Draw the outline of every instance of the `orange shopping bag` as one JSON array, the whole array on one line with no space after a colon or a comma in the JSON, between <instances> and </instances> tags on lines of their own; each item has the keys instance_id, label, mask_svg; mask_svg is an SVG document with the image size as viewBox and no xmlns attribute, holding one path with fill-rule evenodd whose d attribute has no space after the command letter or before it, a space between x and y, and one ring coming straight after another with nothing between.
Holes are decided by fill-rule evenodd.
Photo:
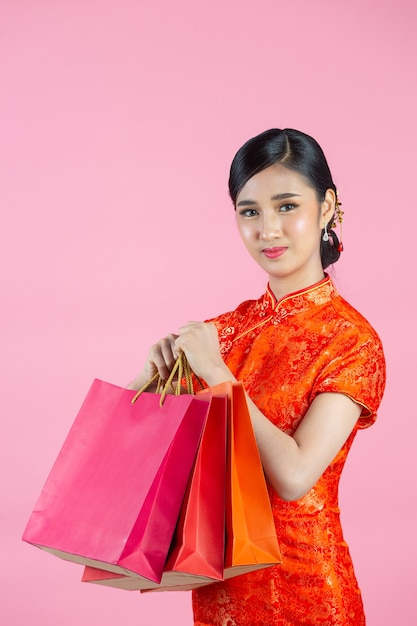
<instances>
[{"instance_id":1,"label":"orange shopping bag","mask_svg":"<svg viewBox=\"0 0 417 626\"><path fill-rule=\"evenodd\" d=\"M239 383L224 383L210 388L212 393L228 393L228 425L226 507L226 545L224 579L229 578L258 569L280 563L281 559L272 511L264 474L252 426L243 385Z\"/></svg>"}]
</instances>

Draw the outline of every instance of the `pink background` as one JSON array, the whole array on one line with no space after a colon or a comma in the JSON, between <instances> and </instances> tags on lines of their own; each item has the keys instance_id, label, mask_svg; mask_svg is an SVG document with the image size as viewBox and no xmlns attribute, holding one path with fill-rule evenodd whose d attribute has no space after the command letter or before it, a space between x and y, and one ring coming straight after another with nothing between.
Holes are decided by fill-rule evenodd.
<instances>
[{"instance_id":1,"label":"pink background","mask_svg":"<svg viewBox=\"0 0 417 626\"><path fill-rule=\"evenodd\" d=\"M190 594L141 595L80 584L81 569L22 543L20 538L35 501L93 377L125 385L141 367L149 344L189 319L205 319L263 291L266 280L246 254L238 238L227 192L228 167L235 151L249 136L271 127L296 127L319 139L329 159L345 209L345 252L334 273L339 290L375 325L385 343L389 379L376 427L359 434L346 468L341 495L344 525L363 592L370 626L415 625L416 553L416 415L412 375L416 370L415 278L416 218L415 180L416 112L416 9L413 0L291 1L187 0L177 3L166 0L0 0L0 132L2 397L1 410L1 580L0 623L5 626L112 625L119 623L190 625Z\"/></svg>"}]
</instances>

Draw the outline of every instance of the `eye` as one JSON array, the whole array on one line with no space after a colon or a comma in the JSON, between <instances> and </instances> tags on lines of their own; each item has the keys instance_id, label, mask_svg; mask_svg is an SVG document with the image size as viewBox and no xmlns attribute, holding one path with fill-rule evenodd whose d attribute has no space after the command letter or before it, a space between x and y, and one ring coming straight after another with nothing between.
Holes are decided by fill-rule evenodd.
<instances>
[{"instance_id":1,"label":"eye","mask_svg":"<svg viewBox=\"0 0 417 626\"><path fill-rule=\"evenodd\" d=\"M297 207L297 205L293 203L287 203L285 204L280 206L279 209L280 212L285 212L283 213L289 212L293 210Z\"/></svg>"},{"instance_id":2,"label":"eye","mask_svg":"<svg viewBox=\"0 0 417 626\"><path fill-rule=\"evenodd\" d=\"M245 217L253 217L258 215L258 211L256 209L252 208L244 208L246 209L242 209L239 213L240 216Z\"/></svg>"}]
</instances>

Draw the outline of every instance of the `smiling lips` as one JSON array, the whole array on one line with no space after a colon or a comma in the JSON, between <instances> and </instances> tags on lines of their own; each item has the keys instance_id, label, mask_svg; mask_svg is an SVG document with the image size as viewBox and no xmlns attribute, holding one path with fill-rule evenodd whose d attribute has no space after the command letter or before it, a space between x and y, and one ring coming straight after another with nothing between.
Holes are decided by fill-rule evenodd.
<instances>
[{"instance_id":1,"label":"smiling lips","mask_svg":"<svg viewBox=\"0 0 417 626\"><path fill-rule=\"evenodd\" d=\"M274 247L270 248L266 248L262 250L263 254L268 258L272 258L271 259L280 257L281 256L286 252L287 248L285 247Z\"/></svg>"}]
</instances>

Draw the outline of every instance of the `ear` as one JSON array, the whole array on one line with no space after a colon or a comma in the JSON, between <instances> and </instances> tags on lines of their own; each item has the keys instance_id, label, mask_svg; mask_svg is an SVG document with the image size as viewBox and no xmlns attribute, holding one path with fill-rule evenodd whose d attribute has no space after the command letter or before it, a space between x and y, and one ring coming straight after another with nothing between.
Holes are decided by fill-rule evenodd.
<instances>
[{"instance_id":1,"label":"ear","mask_svg":"<svg viewBox=\"0 0 417 626\"><path fill-rule=\"evenodd\" d=\"M321 224L321 228L324 228L326 224L328 224L332 218L335 212L336 200L336 196L334 191L330 188L326 190L325 197L321 204L321 218L320 222Z\"/></svg>"}]
</instances>

